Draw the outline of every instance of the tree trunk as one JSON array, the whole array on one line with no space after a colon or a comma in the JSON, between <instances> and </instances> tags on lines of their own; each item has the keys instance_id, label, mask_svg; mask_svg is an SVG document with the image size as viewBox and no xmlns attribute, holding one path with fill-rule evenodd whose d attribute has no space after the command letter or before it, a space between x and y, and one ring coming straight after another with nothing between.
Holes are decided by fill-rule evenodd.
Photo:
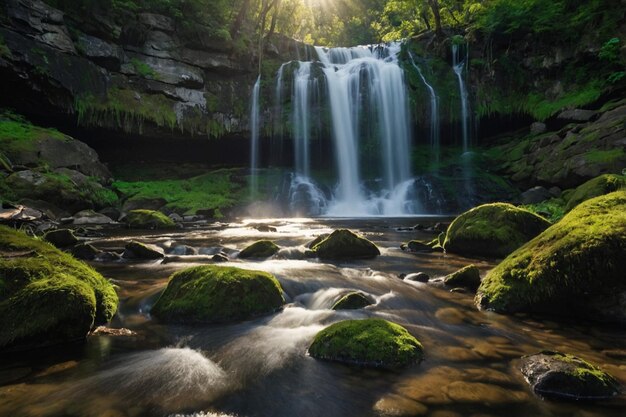
<instances>
[{"instance_id":1,"label":"tree trunk","mask_svg":"<svg viewBox=\"0 0 626 417\"><path fill-rule=\"evenodd\" d=\"M243 1L239 10L237 16L232 25L230 30L231 38L234 39L236 38L246 17L248 10L250 7L250 0L243 0Z\"/></svg>"},{"instance_id":2,"label":"tree trunk","mask_svg":"<svg viewBox=\"0 0 626 417\"><path fill-rule=\"evenodd\" d=\"M435 31L438 37L439 36L443 36L443 33L441 23L441 19L439 1L437 0L428 0L428 4L429 4L433 13L434 18L435 22Z\"/></svg>"}]
</instances>

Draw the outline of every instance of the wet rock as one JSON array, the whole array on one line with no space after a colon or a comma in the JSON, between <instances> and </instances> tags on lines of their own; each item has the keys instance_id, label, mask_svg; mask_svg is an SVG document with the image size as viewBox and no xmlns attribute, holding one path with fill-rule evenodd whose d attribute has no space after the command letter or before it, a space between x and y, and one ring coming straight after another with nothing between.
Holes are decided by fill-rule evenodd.
<instances>
[{"instance_id":1,"label":"wet rock","mask_svg":"<svg viewBox=\"0 0 626 417\"><path fill-rule=\"evenodd\" d=\"M132 337L137 336L137 333L131 330L124 328L114 328L103 326L99 326L91 332L91 336L101 336L124 337Z\"/></svg>"},{"instance_id":2,"label":"wet rock","mask_svg":"<svg viewBox=\"0 0 626 417\"><path fill-rule=\"evenodd\" d=\"M102 251L96 248L90 244L86 243L84 244L76 245L72 250L72 254L75 258L83 260L91 260L95 259L99 255L100 255Z\"/></svg>"},{"instance_id":3,"label":"wet rock","mask_svg":"<svg viewBox=\"0 0 626 417\"><path fill-rule=\"evenodd\" d=\"M507 203L494 203L480 206L472 209L458 216L448 229L444 245L446 251L463 255L498 257L505 257L518 248L548 228L550 224L547 220L527 210L519 208Z\"/></svg>"},{"instance_id":4,"label":"wet rock","mask_svg":"<svg viewBox=\"0 0 626 417\"><path fill-rule=\"evenodd\" d=\"M78 39L78 48L82 54L100 66L112 71L119 71L123 60L124 59L123 50L120 46L107 42L97 37L81 34Z\"/></svg>"},{"instance_id":5,"label":"wet rock","mask_svg":"<svg viewBox=\"0 0 626 417\"><path fill-rule=\"evenodd\" d=\"M132 210L122 219L130 228L145 229L165 229L174 227L175 223L171 219L160 212L151 210Z\"/></svg>"},{"instance_id":6,"label":"wet rock","mask_svg":"<svg viewBox=\"0 0 626 417\"><path fill-rule=\"evenodd\" d=\"M98 210L98 213L102 214L108 217L114 221L118 221L121 216L121 212L117 208L111 207L107 207L100 210Z\"/></svg>"},{"instance_id":7,"label":"wet rock","mask_svg":"<svg viewBox=\"0 0 626 417\"><path fill-rule=\"evenodd\" d=\"M47 202L42 200L35 200L27 198L19 199L19 204L29 208L37 210L41 212L50 219L55 220L65 217L69 216L69 213L53 204Z\"/></svg>"},{"instance_id":8,"label":"wet rock","mask_svg":"<svg viewBox=\"0 0 626 417\"><path fill-rule=\"evenodd\" d=\"M417 273L412 273L405 276L404 279L406 281L412 281L425 283L429 281L430 277L429 275L423 272L419 272Z\"/></svg>"},{"instance_id":9,"label":"wet rock","mask_svg":"<svg viewBox=\"0 0 626 417\"><path fill-rule=\"evenodd\" d=\"M613 377L595 366L577 357L557 352L545 351L536 354L523 357L521 364L521 371L531 386L534 392L545 397L572 400L595 400L612 398L620 392L619 384Z\"/></svg>"},{"instance_id":10,"label":"wet rock","mask_svg":"<svg viewBox=\"0 0 626 417\"><path fill-rule=\"evenodd\" d=\"M321 234L311 241L306 244L305 247L309 248L309 249L313 247L324 240L330 235L326 233L325 234Z\"/></svg>"},{"instance_id":11,"label":"wet rock","mask_svg":"<svg viewBox=\"0 0 626 417\"><path fill-rule=\"evenodd\" d=\"M361 292L355 291L347 294L340 298L331 308L333 310L349 310L360 309L373 304L367 295Z\"/></svg>"},{"instance_id":12,"label":"wet rock","mask_svg":"<svg viewBox=\"0 0 626 417\"><path fill-rule=\"evenodd\" d=\"M160 259L164 257L164 254L161 248L156 247L158 246L144 244L135 241L131 241L125 246L125 250L122 257L128 259L145 259L149 260L156 259Z\"/></svg>"},{"instance_id":13,"label":"wet rock","mask_svg":"<svg viewBox=\"0 0 626 417\"><path fill-rule=\"evenodd\" d=\"M171 18L163 15L145 12L138 15L140 23L147 27L148 29L161 31L166 32L173 32L175 27L174 22Z\"/></svg>"},{"instance_id":14,"label":"wet rock","mask_svg":"<svg viewBox=\"0 0 626 417\"><path fill-rule=\"evenodd\" d=\"M414 240L400 246L402 250L407 250L411 252L432 252L433 250L431 246L427 243L422 242L415 240Z\"/></svg>"},{"instance_id":15,"label":"wet rock","mask_svg":"<svg viewBox=\"0 0 626 417\"><path fill-rule=\"evenodd\" d=\"M406 367L421 360L423 356L423 349L421 343L402 326L382 319L366 319L362 320L347 320L333 324L318 333L309 349L309 354L314 358L368 367L395 369Z\"/></svg>"},{"instance_id":16,"label":"wet rock","mask_svg":"<svg viewBox=\"0 0 626 417\"><path fill-rule=\"evenodd\" d=\"M186 245L177 245L173 247L172 247L167 250L167 253L173 255L194 255L198 253L196 249L190 246Z\"/></svg>"},{"instance_id":17,"label":"wet rock","mask_svg":"<svg viewBox=\"0 0 626 417\"><path fill-rule=\"evenodd\" d=\"M326 238L311 248L312 250L316 252L319 258L324 259L338 260L345 259L368 259L380 255L380 251L376 245L370 241L357 235L349 230L345 229L337 229Z\"/></svg>"},{"instance_id":18,"label":"wet rock","mask_svg":"<svg viewBox=\"0 0 626 417\"><path fill-rule=\"evenodd\" d=\"M101 252L96 255L94 259L95 261L102 262L113 262L118 261L122 259L122 257L119 253L108 251L106 252Z\"/></svg>"},{"instance_id":19,"label":"wet rock","mask_svg":"<svg viewBox=\"0 0 626 417\"><path fill-rule=\"evenodd\" d=\"M534 135L538 135L546 132L547 131L547 127L545 123L537 122L533 123L532 122L530 129L530 133Z\"/></svg>"},{"instance_id":20,"label":"wet rock","mask_svg":"<svg viewBox=\"0 0 626 417\"><path fill-rule=\"evenodd\" d=\"M273 312L282 307L284 303L281 286L274 276L266 272L245 270L231 267L213 266L197 266L175 273L170 279L167 287L152 309L150 313L164 322L185 323L204 323L229 322L243 320Z\"/></svg>"},{"instance_id":21,"label":"wet rock","mask_svg":"<svg viewBox=\"0 0 626 417\"><path fill-rule=\"evenodd\" d=\"M172 220L172 221L176 223L180 223L183 222L183 217L176 213L172 213L167 216Z\"/></svg>"},{"instance_id":22,"label":"wet rock","mask_svg":"<svg viewBox=\"0 0 626 417\"><path fill-rule=\"evenodd\" d=\"M74 214L72 224L77 225L93 225L112 224L116 223L112 219L105 215L91 210L84 210Z\"/></svg>"},{"instance_id":23,"label":"wet rock","mask_svg":"<svg viewBox=\"0 0 626 417\"><path fill-rule=\"evenodd\" d=\"M577 122L586 122L590 121L597 115L597 111L578 109L574 109L572 110L566 110L560 113L557 117L558 119Z\"/></svg>"},{"instance_id":24,"label":"wet rock","mask_svg":"<svg viewBox=\"0 0 626 417\"><path fill-rule=\"evenodd\" d=\"M26 222L32 222L40 219L43 217L43 213L37 210L26 207L18 205L0 209L0 223L11 224L18 224Z\"/></svg>"},{"instance_id":25,"label":"wet rock","mask_svg":"<svg viewBox=\"0 0 626 417\"><path fill-rule=\"evenodd\" d=\"M251 258L267 258L272 256L277 253L281 249L274 242L267 240L262 240L254 243L250 245L241 251L238 257L244 259Z\"/></svg>"},{"instance_id":26,"label":"wet rock","mask_svg":"<svg viewBox=\"0 0 626 417\"><path fill-rule=\"evenodd\" d=\"M277 232L277 228L266 224L260 224L258 225L254 225L250 227L252 227L258 231L261 232Z\"/></svg>"},{"instance_id":27,"label":"wet rock","mask_svg":"<svg viewBox=\"0 0 626 417\"><path fill-rule=\"evenodd\" d=\"M220 252L212 256L212 261L217 262L227 262L230 260L228 256L224 253Z\"/></svg>"},{"instance_id":28,"label":"wet rock","mask_svg":"<svg viewBox=\"0 0 626 417\"><path fill-rule=\"evenodd\" d=\"M52 244L57 247L61 248L68 247L74 245L79 241L74 234L72 230L66 229L59 229L57 230L49 231L44 235L44 239Z\"/></svg>"},{"instance_id":29,"label":"wet rock","mask_svg":"<svg viewBox=\"0 0 626 417\"><path fill-rule=\"evenodd\" d=\"M521 200L522 204L535 204L540 203L553 197L552 193L544 187L540 186L536 186L524 192L521 196Z\"/></svg>"},{"instance_id":30,"label":"wet rock","mask_svg":"<svg viewBox=\"0 0 626 417\"><path fill-rule=\"evenodd\" d=\"M162 262L163 264L174 263L207 263L212 261L212 257L207 255L189 255L183 256L173 255L165 256Z\"/></svg>"},{"instance_id":31,"label":"wet rock","mask_svg":"<svg viewBox=\"0 0 626 417\"><path fill-rule=\"evenodd\" d=\"M443 281L446 286L453 287L459 287L468 289L472 291L476 291L480 285L481 282L479 269L474 265L469 265L453 273L446 276Z\"/></svg>"}]
</instances>

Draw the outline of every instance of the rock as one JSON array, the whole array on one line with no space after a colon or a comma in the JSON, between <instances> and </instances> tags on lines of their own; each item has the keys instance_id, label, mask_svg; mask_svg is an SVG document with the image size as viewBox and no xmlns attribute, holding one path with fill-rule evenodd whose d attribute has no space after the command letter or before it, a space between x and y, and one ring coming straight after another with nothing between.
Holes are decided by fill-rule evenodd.
<instances>
[{"instance_id":1,"label":"rock","mask_svg":"<svg viewBox=\"0 0 626 417\"><path fill-rule=\"evenodd\" d=\"M590 400L609 399L619 394L620 390L619 383L610 375L593 365L575 356L549 351L544 351L536 354L523 357L521 363L521 371L536 394L549 398L568 400Z\"/></svg>"},{"instance_id":2,"label":"rock","mask_svg":"<svg viewBox=\"0 0 626 417\"><path fill-rule=\"evenodd\" d=\"M407 250L411 252L431 252L434 250L433 249L429 244L415 240L414 240L412 241L411 241L406 244L401 245L401 249L403 250Z\"/></svg>"},{"instance_id":3,"label":"rock","mask_svg":"<svg viewBox=\"0 0 626 417\"><path fill-rule=\"evenodd\" d=\"M626 245L626 192L620 191L586 201L575 208L560 221L514 252L489 272L482 281L476 299L478 307L504 313L529 312L622 323L626 323L626 282L624 278L626 259L623 252Z\"/></svg>"},{"instance_id":4,"label":"rock","mask_svg":"<svg viewBox=\"0 0 626 417\"><path fill-rule=\"evenodd\" d=\"M547 131L547 127L545 123L537 122L533 123L532 122L530 129L530 133L533 135L538 135L546 132Z\"/></svg>"},{"instance_id":5,"label":"rock","mask_svg":"<svg viewBox=\"0 0 626 417\"><path fill-rule=\"evenodd\" d=\"M122 210L124 212L128 212L141 209L146 210L157 210L163 207L167 204L166 200L162 198L130 198L123 203Z\"/></svg>"},{"instance_id":6,"label":"rock","mask_svg":"<svg viewBox=\"0 0 626 417\"><path fill-rule=\"evenodd\" d=\"M161 263L163 264L174 263L207 263L213 260L211 256L205 255L169 255L165 256Z\"/></svg>"},{"instance_id":7,"label":"rock","mask_svg":"<svg viewBox=\"0 0 626 417\"><path fill-rule=\"evenodd\" d=\"M111 224L115 223L112 219L105 215L91 210L84 210L74 214L72 224L77 225L92 225L107 224Z\"/></svg>"},{"instance_id":8,"label":"rock","mask_svg":"<svg viewBox=\"0 0 626 417\"><path fill-rule=\"evenodd\" d=\"M175 255L196 255L198 251L194 248L190 246L186 245L177 245L175 246L170 248L167 252L168 254Z\"/></svg>"},{"instance_id":9,"label":"rock","mask_svg":"<svg viewBox=\"0 0 626 417\"><path fill-rule=\"evenodd\" d=\"M54 220L69 216L69 213L62 209L56 206L45 201L39 200L34 200L26 198L21 198L18 203L29 208L37 210L41 212L50 219Z\"/></svg>"},{"instance_id":10,"label":"rock","mask_svg":"<svg viewBox=\"0 0 626 417\"><path fill-rule=\"evenodd\" d=\"M124 328L112 328L104 326L100 326L93 330L91 334L93 336L99 336L122 337L133 337L137 336L137 333L131 330Z\"/></svg>"},{"instance_id":11,"label":"rock","mask_svg":"<svg viewBox=\"0 0 626 417\"><path fill-rule=\"evenodd\" d=\"M98 211L98 213L102 214L110 218L111 220L116 221L121 217L121 212L117 209L113 207L107 207Z\"/></svg>"},{"instance_id":12,"label":"rock","mask_svg":"<svg viewBox=\"0 0 626 417\"><path fill-rule=\"evenodd\" d=\"M551 195L553 198L557 198L561 197L562 193L562 191L559 187L553 186L548 190Z\"/></svg>"},{"instance_id":13,"label":"rock","mask_svg":"<svg viewBox=\"0 0 626 417\"><path fill-rule=\"evenodd\" d=\"M423 272L419 272L417 273L413 273L406 275L403 279L403 280L408 281L412 281L425 283L429 281L430 277L429 275Z\"/></svg>"},{"instance_id":14,"label":"rock","mask_svg":"<svg viewBox=\"0 0 626 417\"><path fill-rule=\"evenodd\" d=\"M267 258L272 256L277 253L281 249L274 242L267 240L262 240L254 243L250 245L241 251L238 257L244 259L251 258Z\"/></svg>"},{"instance_id":15,"label":"rock","mask_svg":"<svg viewBox=\"0 0 626 417\"><path fill-rule=\"evenodd\" d=\"M227 262L230 260L228 256L225 254L221 252L212 256L212 261L217 262Z\"/></svg>"},{"instance_id":16,"label":"rock","mask_svg":"<svg viewBox=\"0 0 626 417\"><path fill-rule=\"evenodd\" d=\"M347 294L340 298L331 308L333 310L349 310L360 309L373 304L373 302L362 292L355 291Z\"/></svg>"},{"instance_id":17,"label":"rock","mask_svg":"<svg viewBox=\"0 0 626 417\"><path fill-rule=\"evenodd\" d=\"M626 176L608 174L602 175L584 183L575 189L574 191L569 197L566 207L566 211L570 211L579 204L589 199L610 193L626 187Z\"/></svg>"},{"instance_id":18,"label":"rock","mask_svg":"<svg viewBox=\"0 0 626 417\"><path fill-rule=\"evenodd\" d=\"M423 358L423 349L421 343L402 326L380 319L365 319L363 320L347 320L336 323L319 332L309 348L309 354L314 358L368 367L375 367L391 369L403 368L419 361Z\"/></svg>"},{"instance_id":19,"label":"rock","mask_svg":"<svg viewBox=\"0 0 626 417\"><path fill-rule=\"evenodd\" d=\"M139 54L129 54L129 58L149 67L154 74L154 77L161 82L175 86L187 87L191 89L202 88L204 84L204 78L203 73L200 68L185 64L185 63L178 61ZM136 71L133 65L122 65L121 73L135 75Z\"/></svg>"},{"instance_id":20,"label":"rock","mask_svg":"<svg viewBox=\"0 0 626 417\"><path fill-rule=\"evenodd\" d=\"M94 261L103 262L111 262L118 261L122 259L121 255L115 252L109 252L101 252L96 255L94 259Z\"/></svg>"},{"instance_id":21,"label":"rock","mask_svg":"<svg viewBox=\"0 0 626 417\"><path fill-rule=\"evenodd\" d=\"M0 286L3 290L0 306L0 350L15 350L45 346L84 339L94 324L104 324L110 320L117 309L118 299L113 286L97 272L85 264L62 252L46 242L30 238L25 234L6 227L0 226L0 281Z\"/></svg>"},{"instance_id":22,"label":"rock","mask_svg":"<svg viewBox=\"0 0 626 417\"><path fill-rule=\"evenodd\" d=\"M345 259L368 259L380 255L380 251L376 245L370 241L357 235L349 230L345 229L338 229L333 232L325 239L310 248L316 252L319 258L324 259L338 260Z\"/></svg>"},{"instance_id":23,"label":"rock","mask_svg":"<svg viewBox=\"0 0 626 417\"><path fill-rule=\"evenodd\" d=\"M159 259L165 257L162 249L152 245L143 244L135 241L131 241L125 246L125 250L122 256L123 258L132 259Z\"/></svg>"},{"instance_id":24,"label":"rock","mask_svg":"<svg viewBox=\"0 0 626 417\"><path fill-rule=\"evenodd\" d=\"M156 30L166 32L173 32L175 27L174 22L171 18L163 15L151 13L141 13L137 16L139 17L139 22L144 25L151 30Z\"/></svg>"},{"instance_id":25,"label":"rock","mask_svg":"<svg viewBox=\"0 0 626 417\"><path fill-rule=\"evenodd\" d=\"M151 210L132 210L122 219L130 228L147 229L164 229L174 227L175 223L171 219L160 212Z\"/></svg>"},{"instance_id":26,"label":"rock","mask_svg":"<svg viewBox=\"0 0 626 417\"><path fill-rule=\"evenodd\" d=\"M560 113L557 117L558 119L571 121L576 122L586 122L590 121L597 115L597 111L578 109L571 110L566 110Z\"/></svg>"},{"instance_id":27,"label":"rock","mask_svg":"<svg viewBox=\"0 0 626 417\"><path fill-rule=\"evenodd\" d=\"M180 223L183 222L183 217L176 213L172 213L167 216L172 220L172 221L176 223Z\"/></svg>"},{"instance_id":28,"label":"rock","mask_svg":"<svg viewBox=\"0 0 626 417\"><path fill-rule=\"evenodd\" d=\"M44 239L52 244L57 247L62 248L74 245L79 241L74 234L72 230L66 229L60 229L56 230L50 231L44 235Z\"/></svg>"},{"instance_id":29,"label":"rock","mask_svg":"<svg viewBox=\"0 0 626 417\"><path fill-rule=\"evenodd\" d=\"M327 238L330 234L324 233L326 234L321 234L311 241L306 244L305 247L309 248L309 249L313 247L319 243Z\"/></svg>"},{"instance_id":30,"label":"rock","mask_svg":"<svg viewBox=\"0 0 626 417\"><path fill-rule=\"evenodd\" d=\"M451 287L457 287L466 288L476 292L481 282L479 269L474 265L469 265L455 272L444 277L444 284Z\"/></svg>"},{"instance_id":31,"label":"rock","mask_svg":"<svg viewBox=\"0 0 626 417\"><path fill-rule=\"evenodd\" d=\"M112 71L119 71L124 57L123 49L117 45L109 43L99 38L83 34L81 34L78 39L78 48L82 54L100 66Z\"/></svg>"},{"instance_id":32,"label":"rock","mask_svg":"<svg viewBox=\"0 0 626 417\"><path fill-rule=\"evenodd\" d=\"M72 250L72 254L75 258L83 260L93 260L103 252L90 244L86 243L84 244L76 245Z\"/></svg>"},{"instance_id":33,"label":"rock","mask_svg":"<svg viewBox=\"0 0 626 417\"><path fill-rule=\"evenodd\" d=\"M244 320L261 315L272 313L282 307L284 303L281 286L274 276L266 272L245 270L231 267L211 266L196 266L176 273L171 277L167 287L152 309L151 314L165 322L172 323L205 323L228 322Z\"/></svg>"},{"instance_id":34,"label":"rock","mask_svg":"<svg viewBox=\"0 0 626 417\"><path fill-rule=\"evenodd\" d=\"M37 210L22 206L18 204L17 206L0 209L0 222L7 224L20 224L26 222L30 222L34 221L39 220L43 217L43 213Z\"/></svg>"},{"instance_id":35,"label":"rock","mask_svg":"<svg viewBox=\"0 0 626 417\"><path fill-rule=\"evenodd\" d=\"M448 229L444 245L446 251L466 255L497 257L505 257L549 227L550 223L545 219L527 210L519 208L507 203L495 203L480 206L472 209L457 217Z\"/></svg>"},{"instance_id":36,"label":"rock","mask_svg":"<svg viewBox=\"0 0 626 417\"><path fill-rule=\"evenodd\" d=\"M544 187L540 186L536 186L522 193L521 197L521 201L524 205L540 203L553 197L552 193Z\"/></svg>"},{"instance_id":37,"label":"rock","mask_svg":"<svg viewBox=\"0 0 626 417\"><path fill-rule=\"evenodd\" d=\"M277 232L277 228L266 224L256 224L258 225L253 225L249 226L260 232Z\"/></svg>"}]
</instances>

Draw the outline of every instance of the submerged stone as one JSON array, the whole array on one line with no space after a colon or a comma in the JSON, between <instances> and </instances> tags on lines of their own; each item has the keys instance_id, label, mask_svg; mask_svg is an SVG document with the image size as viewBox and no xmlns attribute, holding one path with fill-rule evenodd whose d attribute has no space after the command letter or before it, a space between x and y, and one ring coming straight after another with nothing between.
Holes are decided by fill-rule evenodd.
<instances>
[{"instance_id":1,"label":"submerged stone","mask_svg":"<svg viewBox=\"0 0 626 417\"><path fill-rule=\"evenodd\" d=\"M572 400L591 400L606 399L616 396L620 391L619 384L613 377L592 364L574 356L557 352L544 351L537 354L523 357L521 364L521 371L531 386L534 392L545 397Z\"/></svg>"},{"instance_id":2,"label":"submerged stone","mask_svg":"<svg viewBox=\"0 0 626 417\"><path fill-rule=\"evenodd\" d=\"M310 248L315 252L319 258L332 260L353 259L366 259L373 258L380 255L380 251L376 245L370 241L357 235L351 231L346 229L338 229L322 240Z\"/></svg>"},{"instance_id":3,"label":"submerged stone","mask_svg":"<svg viewBox=\"0 0 626 417\"><path fill-rule=\"evenodd\" d=\"M239 257L244 259L249 258L267 258L272 256L277 253L281 249L273 242L268 240L260 240L250 245L244 249L240 252Z\"/></svg>"},{"instance_id":4,"label":"submerged stone","mask_svg":"<svg viewBox=\"0 0 626 417\"><path fill-rule=\"evenodd\" d=\"M309 348L310 356L320 359L339 362L367 367L375 367L391 369L403 368L421 360L423 356L422 344L403 327L385 320L372 318L374 319L348 320L336 323L319 332Z\"/></svg>"},{"instance_id":5,"label":"submerged stone","mask_svg":"<svg viewBox=\"0 0 626 417\"><path fill-rule=\"evenodd\" d=\"M336 302L331 308L333 310L349 310L360 309L373 304L373 302L362 292L355 291L349 293L345 295Z\"/></svg>"},{"instance_id":6,"label":"submerged stone","mask_svg":"<svg viewBox=\"0 0 626 417\"><path fill-rule=\"evenodd\" d=\"M274 276L266 272L246 270L232 267L210 266L199 266L186 269L172 275L166 288L150 312L164 322L185 323L204 323L229 322L243 320L273 312L282 307L284 303L281 286Z\"/></svg>"},{"instance_id":7,"label":"submerged stone","mask_svg":"<svg viewBox=\"0 0 626 417\"><path fill-rule=\"evenodd\" d=\"M481 282L479 269L473 264L465 267L455 272L444 277L444 284L450 287L461 288L466 288L476 292Z\"/></svg>"},{"instance_id":8,"label":"submerged stone","mask_svg":"<svg viewBox=\"0 0 626 417\"><path fill-rule=\"evenodd\" d=\"M519 208L507 203L495 203L480 206L467 211L455 219L448 229L444 243L445 251L466 255L498 257L505 257L549 227L550 223L545 219L527 210Z\"/></svg>"}]
</instances>

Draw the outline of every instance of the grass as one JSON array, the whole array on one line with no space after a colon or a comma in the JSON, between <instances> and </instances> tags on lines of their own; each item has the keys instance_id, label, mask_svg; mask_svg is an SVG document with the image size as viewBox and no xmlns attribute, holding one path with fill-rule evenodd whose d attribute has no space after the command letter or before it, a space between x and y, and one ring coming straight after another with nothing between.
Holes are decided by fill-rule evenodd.
<instances>
[{"instance_id":1,"label":"grass","mask_svg":"<svg viewBox=\"0 0 626 417\"><path fill-rule=\"evenodd\" d=\"M186 269L176 273L171 277L167 287L152 309L152 314L166 322L191 323L208 323L238 321L273 312L282 307L284 300L280 284L273 275L266 272L246 270L232 267L204 266L199 266Z\"/></svg>"}]
</instances>

